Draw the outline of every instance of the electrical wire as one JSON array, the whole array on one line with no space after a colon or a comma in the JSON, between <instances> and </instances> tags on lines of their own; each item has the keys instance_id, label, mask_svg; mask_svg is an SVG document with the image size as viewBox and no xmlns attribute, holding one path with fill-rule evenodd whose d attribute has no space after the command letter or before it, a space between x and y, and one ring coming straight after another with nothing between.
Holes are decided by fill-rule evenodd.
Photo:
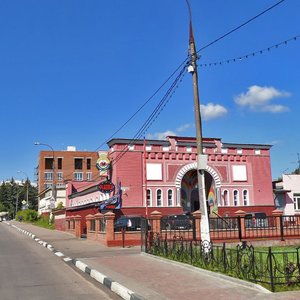
<instances>
[{"instance_id":1,"label":"electrical wire","mask_svg":"<svg viewBox=\"0 0 300 300\"><path fill-rule=\"evenodd\" d=\"M198 53L211 46L224 38L238 30L246 25L251 22L268 12L279 5L285 1L286 0L282 0L280 1L268 8L263 11L255 16L249 19L240 25L231 30L213 41L204 46L197 51L197 53Z\"/></svg>"},{"instance_id":2,"label":"electrical wire","mask_svg":"<svg viewBox=\"0 0 300 300\"><path fill-rule=\"evenodd\" d=\"M289 42L294 41L295 41L300 38L300 34L289 39L273 45L263 49L244 55L229 59L222 60L222 61L208 63L204 63L197 65L200 67L208 67L222 65L230 63L239 61L253 57L257 55L258 54L262 54L266 52L270 52L270 50L278 49L280 46L287 45Z\"/></svg>"}]
</instances>

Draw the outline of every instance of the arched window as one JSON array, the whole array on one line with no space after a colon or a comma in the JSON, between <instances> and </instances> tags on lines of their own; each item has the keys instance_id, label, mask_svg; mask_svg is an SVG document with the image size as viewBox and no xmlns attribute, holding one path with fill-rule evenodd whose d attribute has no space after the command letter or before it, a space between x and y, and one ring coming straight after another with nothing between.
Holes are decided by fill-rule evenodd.
<instances>
[{"instance_id":1,"label":"arched window","mask_svg":"<svg viewBox=\"0 0 300 300\"><path fill-rule=\"evenodd\" d=\"M162 206L162 190L160 189L159 188L156 192L156 202L157 206Z\"/></svg>"},{"instance_id":2,"label":"arched window","mask_svg":"<svg viewBox=\"0 0 300 300\"><path fill-rule=\"evenodd\" d=\"M243 190L243 202L244 206L250 205L249 204L249 197L248 190Z\"/></svg>"},{"instance_id":3,"label":"arched window","mask_svg":"<svg viewBox=\"0 0 300 300\"><path fill-rule=\"evenodd\" d=\"M223 195L223 202L224 206L228 206L229 204L229 194L227 190L224 190Z\"/></svg>"},{"instance_id":4,"label":"arched window","mask_svg":"<svg viewBox=\"0 0 300 300\"><path fill-rule=\"evenodd\" d=\"M147 204L148 206L152 206L152 193L151 189L147 189Z\"/></svg>"},{"instance_id":5,"label":"arched window","mask_svg":"<svg viewBox=\"0 0 300 300\"><path fill-rule=\"evenodd\" d=\"M237 190L234 190L233 193L233 202L234 206L238 206L239 204L239 194Z\"/></svg>"},{"instance_id":6,"label":"arched window","mask_svg":"<svg viewBox=\"0 0 300 300\"><path fill-rule=\"evenodd\" d=\"M170 189L168 191L168 206L173 206L173 191L174 190Z\"/></svg>"}]
</instances>

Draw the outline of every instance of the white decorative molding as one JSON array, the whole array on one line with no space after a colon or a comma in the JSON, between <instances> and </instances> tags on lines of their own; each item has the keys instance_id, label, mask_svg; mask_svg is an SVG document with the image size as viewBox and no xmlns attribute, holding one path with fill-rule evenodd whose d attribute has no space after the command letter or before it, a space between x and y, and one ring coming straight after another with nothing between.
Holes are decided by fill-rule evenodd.
<instances>
[{"instance_id":1,"label":"white decorative molding","mask_svg":"<svg viewBox=\"0 0 300 300\"><path fill-rule=\"evenodd\" d=\"M190 164L189 164L182 167L179 171L176 178L175 183L176 188L180 189L181 187L181 185L182 179L187 172L191 170L197 170L197 163L195 162ZM218 174L213 168L208 165L207 166L205 170L206 171L212 176L215 182L215 186L216 188L220 188L221 186L221 182L220 178Z\"/></svg>"}]
</instances>

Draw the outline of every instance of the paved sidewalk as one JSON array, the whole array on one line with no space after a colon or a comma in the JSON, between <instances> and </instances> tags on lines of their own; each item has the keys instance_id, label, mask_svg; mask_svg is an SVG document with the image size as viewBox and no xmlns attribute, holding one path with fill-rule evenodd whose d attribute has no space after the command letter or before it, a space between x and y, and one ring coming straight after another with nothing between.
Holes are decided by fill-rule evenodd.
<instances>
[{"instance_id":1,"label":"paved sidewalk","mask_svg":"<svg viewBox=\"0 0 300 300\"><path fill-rule=\"evenodd\" d=\"M170 299L174 300L179 299L210 299L218 297L218 299L300 299L300 291L279 293L274 294L257 285L215 273L154 257L140 252L140 247L124 248L106 247L96 242L76 238L68 233L44 229L29 224L11 221L9 230L19 230L21 235L25 233L45 247L54 252L63 262L72 263L80 270L87 273L96 280L105 285L124 299L154 299L161 300ZM46 251L42 246L40 251Z\"/></svg>"}]
</instances>

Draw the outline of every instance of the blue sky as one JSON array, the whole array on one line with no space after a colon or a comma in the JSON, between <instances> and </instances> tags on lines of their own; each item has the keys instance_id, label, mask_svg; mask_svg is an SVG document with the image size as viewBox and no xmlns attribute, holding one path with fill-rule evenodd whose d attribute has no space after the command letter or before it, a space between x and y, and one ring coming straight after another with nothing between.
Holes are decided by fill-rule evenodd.
<instances>
[{"instance_id":1,"label":"blue sky","mask_svg":"<svg viewBox=\"0 0 300 300\"><path fill-rule=\"evenodd\" d=\"M185 0L106 0L1 0L0 5L0 120L1 130L0 161L0 180L13 177L20 179L25 177L24 173L18 175L17 170L23 171L33 180L34 168L37 164L39 151L47 148L33 145L36 140L50 145L57 150L62 150L72 144L79 150L95 150L101 145L133 115L187 57L188 49L189 18ZM267 13L199 53L199 85L204 137L220 137L224 142L272 144L271 157L273 178L277 178L283 171L290 172L298 166L297 155L300 151L299 127L300 85L300 38L261 54L232 62L208 66L213 62L225 61L264 49L300 35L300 0L287 0ZM279 1L273 0L191 0L195 39L198 50ZM146 133L147 137L158 138L167 133L188 136L195 136L192 84L191 74L185 74L175 93L158 117ZM133 138L163 96L168 84L115 137Z\"/></svg>"}]
</instances>

